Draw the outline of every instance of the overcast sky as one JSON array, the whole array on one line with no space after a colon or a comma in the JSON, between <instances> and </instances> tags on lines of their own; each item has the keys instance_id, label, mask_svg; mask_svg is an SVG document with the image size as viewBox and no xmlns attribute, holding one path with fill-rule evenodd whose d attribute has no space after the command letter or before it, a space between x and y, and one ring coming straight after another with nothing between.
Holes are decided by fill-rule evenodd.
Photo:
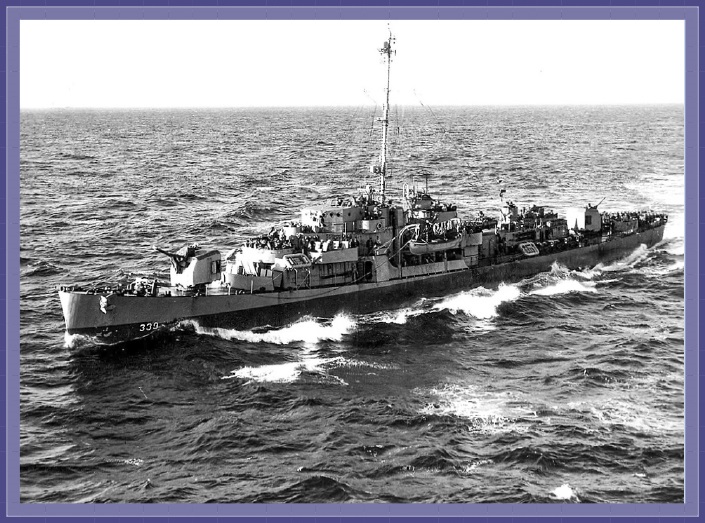
<instances>
[{"instance_id":1,"label":"overcast sky","mask_svg":"<svg viewBox=\"0 0 705 523\"><path fill-rule=\"evenodd\" d=\"M384 69L378 50L387 36L388 24L397 40L392 70L392 103L440 105L684 103L684 21L433 21L291 21L21 21L20 27L20 88L22 108L81 107L212 107L362 105L382 102Z\"/></svg>"}]
</instances>

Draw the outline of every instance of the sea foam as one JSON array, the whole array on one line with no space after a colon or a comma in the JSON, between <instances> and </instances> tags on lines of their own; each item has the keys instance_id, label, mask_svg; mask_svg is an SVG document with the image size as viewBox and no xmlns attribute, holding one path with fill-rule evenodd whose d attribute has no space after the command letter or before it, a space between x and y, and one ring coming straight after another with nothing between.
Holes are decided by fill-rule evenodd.
<instances>
[{"instance_id":1,"label":"sea foam","mask_svg":"<svg viewBox=\"0 0 705 523\"><path fill-rule=\"evenodd\" d=\"M312 358L298 361L254 367L243 367L232 372L229 376L226 376L222 379L229 379L236 378L247 379L259 382L266 382L289 383L295 381L303 372L317 373L322 371L324 365L329 364L335 360L335 358L326 359L320 358Z\"/></svg>"},{"instance_id":2,"label":"sea foam","mask_svg":"<svg viewBox=\"0 0 705 523\"><path fill-rule=\"evenodd\" d=\"M575 501L579 501L575 492L570 485L566 483L557 488L552 491L553 496L557 499L562 500L566 500L575 499Z\"/></svg>"},{"instance_id":3,"label":"sea foam","mask_svg":"<svg viewBox=\"0 0 705 523\"><path fill-rule=\"evenodd\" d=\"M421 389L414 391L419 395L425 396L430 395L434 400L421 408L419 413L425 415L432 415L451 416L468 420L468 430L489 434L512 432L524 432L529 428L525 425L517 425L516 420L521 419L528 419L533 413L529 409L516 405L516 399L513 395L499 394L470 385L443 385L439 387L426 390Z\"/></svg>"},{"instance_id":4,"label":"sea foam","mask_svg":"<svg viewBox=\"0 0 705 523\"><path fill-rule=\"evenodd\" d=\"M565 280L562 280L553 285L531 291L529 294L545 296L550 296L574 292L589 292L596 293L595 283L589 282L584 283L570 279Z\"/></svg>"},{"instance_id":5,"label":"sea foam","mask_svg":"<svg viewBox=\"0 0 705 523\"><path fill-rule=\"evenodd\" d=\"M299 342L313 344L323 341L340 341L342 337L352 331L356 324L355 320L345 315L338 315L329 323L320 323L312 319L300 321L283 328L264 332L254 332L250 330L241 331L233 329L201 327L196 320L189 322L198 334L203 334L222 338L228 340L235 340L256 343L268 343L284 345Z\"/></svg>"},{"instance_id":6,"label":"sea foam","mask_svg":"<svg viewBox=\"0 0 705 523\"><path fill-rule=\"evenodd\" d=\"M399 366L386 364L349 359L342 356L327 358L314 357L304 352L297 361L288 362L258 366L247 366L232 371L230 375L224 376L223 379L230 379L237 378L250 380L258 382L291 383L300 378L303 373L315 374L341 385L348 385L345 381L328 373L332 369L345 367L350 368L368 368L376 370L396 370Z\"/></svg>"}]
</instances>

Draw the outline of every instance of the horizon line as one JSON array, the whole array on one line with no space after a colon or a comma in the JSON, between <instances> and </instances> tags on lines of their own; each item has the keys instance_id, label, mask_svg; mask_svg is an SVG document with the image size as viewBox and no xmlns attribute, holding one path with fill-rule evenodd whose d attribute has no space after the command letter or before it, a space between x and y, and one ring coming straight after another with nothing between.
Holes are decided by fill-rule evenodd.
<instances>
[{"instance_id":1,"label":"horizon line","mask_svg":"<svg viewBox=\"0 0 705 523\"><path fill-rule=\"evenodd\" d=\"M228 106L224 105L212 106L86 106L41 106L19 107L19 111L84 110L219 110L244 109L325 109L348 108L360 108L366 105L354 104L323 104L321 105L246 105L240 106L234 105ZM458 104L395 104L396 107L422 107L426 106L455 108L476 107L590 107L613 106L659 106L672 105L685 106L685 102L681 101L675 102L657 101L655 102L586 102L564 103L492 103ZM379 106L368 105L369 108L374 108Z\"/></svg>"}]
</instances>

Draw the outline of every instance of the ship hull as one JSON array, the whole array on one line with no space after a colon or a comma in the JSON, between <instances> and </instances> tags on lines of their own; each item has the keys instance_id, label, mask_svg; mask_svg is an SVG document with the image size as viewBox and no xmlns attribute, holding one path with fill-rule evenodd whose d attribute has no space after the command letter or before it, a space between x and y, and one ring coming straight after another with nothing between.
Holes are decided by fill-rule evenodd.
<instances>
[{"instance_id":1,"label":"ship hull","mask_svg":"<svg viewBox=\"0 0 705 523\"><path fill-rule=\"evenodd\" d=\"M207 328L248 329L261 326L280 326L289 324L304 316L331 317L340 313L358 314L397 308L423 296L434 297L482 285L515 282L532 275L549 270L553 263L557 262L571 269L615 261L643 244L650 247L662 240L664 225L649 230L598 244L504 263L473 267L468 269L375 283L253 294L201 296L197 297L177 296L165 297L107 296L107 305L105 295L63 291L59 293L66 322L67 334L89 336L95 344L112 345L153 335L184 320L196 320L200 326Z\"/></svg>"}]
</instances>

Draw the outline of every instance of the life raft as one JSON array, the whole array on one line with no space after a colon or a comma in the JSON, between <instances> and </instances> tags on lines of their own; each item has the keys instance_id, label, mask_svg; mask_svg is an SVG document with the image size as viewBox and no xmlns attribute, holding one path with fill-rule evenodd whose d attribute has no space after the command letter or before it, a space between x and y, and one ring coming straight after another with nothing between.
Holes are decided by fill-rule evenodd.
<instances>
[{"instance_id":1,"label":"life raft","mask_svg":"<svg viewBox=\"0 0 705 523\"><path fill-rule=\"evenodd\" d=\"M461 242L461 237L450 240L434 242L427 242L416 240L410 241L408 245L411 253L415 255L420 255L460 248Z\"/></svg>"}]
</instances>

